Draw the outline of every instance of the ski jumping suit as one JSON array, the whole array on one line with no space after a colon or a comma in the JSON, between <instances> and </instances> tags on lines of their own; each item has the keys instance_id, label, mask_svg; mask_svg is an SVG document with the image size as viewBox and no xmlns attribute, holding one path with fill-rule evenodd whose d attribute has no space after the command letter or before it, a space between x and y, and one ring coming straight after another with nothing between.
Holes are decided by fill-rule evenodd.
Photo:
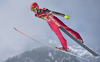
<instances>
[{"instance_id":1,"label":"ski jumping suit","mask_svg":"<svg viewBox=\"0 0 100 62\"><path fill-rule=\"evenodd\" d=\"M55 33L59 39L61 43L61 44L67 51L67 42L63 36L62 35L60 31L58 26L50 19L46 20L46 21L49 25L50 27ZM75 37L78 39L81 39L82 40L81 36L76 32L67 26L55 16L53 16L54 19L61 24L61 26L67 30L69 32ZM44 9L40 9L40 12L39 10L37 14L34 15L40 18L42 18L48 15L45 14L45 10Z\"/></svg>"}]
</instances>

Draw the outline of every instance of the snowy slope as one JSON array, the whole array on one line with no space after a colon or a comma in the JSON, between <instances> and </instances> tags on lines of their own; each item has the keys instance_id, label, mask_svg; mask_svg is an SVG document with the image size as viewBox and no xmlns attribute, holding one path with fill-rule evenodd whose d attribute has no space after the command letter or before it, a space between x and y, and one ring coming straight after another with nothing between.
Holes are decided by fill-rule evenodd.
<instances>
[{"instance_id":1,"label":"snowy slope","mask_svg":"<svg viewBox=\"0 0 100 62\"><path fill-rule=\"evenodd\" d=\"M63 53L57 50L52 49L47 47L42 47L40 48L31 50L33 51L28 51L21 54L8 59L9 60L4 61L7 62L87 62L85 60L77 58L77 57L72 56L68 54ZM94 60L94 58L91 54L82 48L78 46L77 47L75 46L70 46L72 47L69 46L70 51L73 53L78 55L92 60L91 62L95 62L93 61L99 62L100 60L99 58L95 58ZM95 51L97 51L96 49Z\"/></svg>"},{"instance_id":2,"label":"snowy slope","mask_svg":"<svg viewBox=\"0 0 100 62\"><path fill-rule=\"evenodd\" d=\"M95 57L90 53L86 50L80 46L70 46L72 47L68 47L70 48L72 53L77 54L79 56L92 60L91 62L96 62L94 61L99 62L100 58L99 57ZM98 52L95 53L99 53L99 51L100 49L96 48L92 49L91 47L91 49ZM83 59L82 61L84 61Z\"/></svg>"}]
</instances>

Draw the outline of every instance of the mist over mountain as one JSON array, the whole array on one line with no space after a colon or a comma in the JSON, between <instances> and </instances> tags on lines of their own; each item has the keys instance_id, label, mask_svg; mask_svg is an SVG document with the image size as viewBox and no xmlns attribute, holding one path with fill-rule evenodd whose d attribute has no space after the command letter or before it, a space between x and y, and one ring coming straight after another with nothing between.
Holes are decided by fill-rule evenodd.
<instances>
[{"instance_id":1,"label":"mist over mountain","mask_svg":"<svg viewBox=\"0 0 100 62\"><path fill-rule=\"evenodd\" d=\"M3 62L86 62L88 61L79 58L65 53L58 50L55 50L51 48L47 47L42 47L40 48L34 49L30 51L27 51L23 53L13 57L9 58L5 61ZM69 47L72 53L77 54L79 56L81 56L85 58L93 60L90 62L95 62L93 61L99 62L100 60L99 56L98 58L94 58L91 54L84 49L80 47L78 47L72 46L74 47ZM96 48L96 52L97 51L100 52L100 51L99 51L100 49L98 50Z\"/></svg>"}]
</instances>

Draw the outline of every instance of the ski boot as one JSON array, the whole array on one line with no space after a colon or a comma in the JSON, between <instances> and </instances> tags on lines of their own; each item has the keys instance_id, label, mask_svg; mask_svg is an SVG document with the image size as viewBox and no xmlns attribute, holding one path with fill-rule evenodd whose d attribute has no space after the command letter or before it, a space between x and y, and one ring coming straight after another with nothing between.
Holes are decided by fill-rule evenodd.
<instances>
[{"instance_id":1,"label":"ski boot","mask_svg":"<svg viewBox=\"0 0 100 62\"><path fill-rule=\"evenodd\" d=\"M61 50L68 51L69 49L68 47L67 50L63 47L54 47Z\"/></svg>"}]
</instances>

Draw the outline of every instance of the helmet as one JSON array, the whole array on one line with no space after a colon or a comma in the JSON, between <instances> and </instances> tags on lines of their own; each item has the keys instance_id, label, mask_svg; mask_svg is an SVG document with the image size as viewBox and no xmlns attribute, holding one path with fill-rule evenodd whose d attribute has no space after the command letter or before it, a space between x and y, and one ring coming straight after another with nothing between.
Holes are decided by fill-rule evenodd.
<instances>
[{"instance_id":1,"label":"helmet","mask_svg":"<svg viewBox=\"0 0 100 62\"><path fill-rule=\"evenodd\" d=\"M37 3L35 2L34 2L30 5L30 9L35 8L38 10L39 10L39 7Z\"/></svg>"}]
</instances>

